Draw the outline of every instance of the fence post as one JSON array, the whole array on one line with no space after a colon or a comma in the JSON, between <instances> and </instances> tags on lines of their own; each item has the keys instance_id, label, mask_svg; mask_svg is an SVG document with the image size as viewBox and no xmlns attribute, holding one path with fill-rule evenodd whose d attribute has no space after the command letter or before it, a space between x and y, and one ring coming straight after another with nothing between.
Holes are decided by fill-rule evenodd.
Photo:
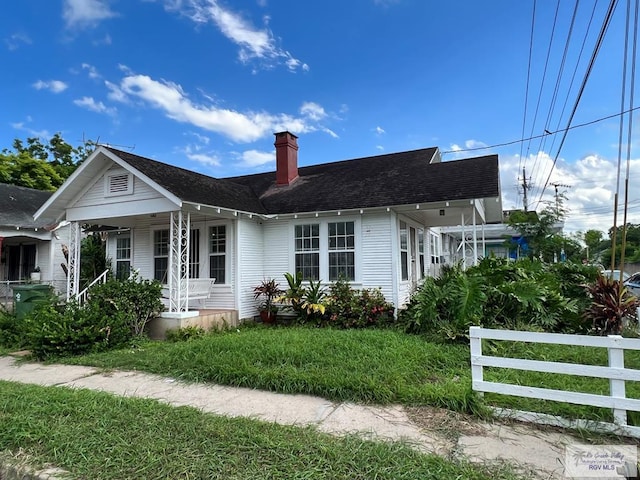
<instances>
[{"instance_id":1,"label":"fence post","mask_svg":"<svg viewBox=\"0 0 640 480\"><path fill-rule=\"evenodd\" d=\"M619 347L619 341L623 338L619 335L607 335L611 342L611 346L607 347L608 351L608 360L610 368L624 368L624 349ZM610 397L626 398L625 380L614 379L610 378ZM614 423L618 425L627 425L627 414L626 410L613 408Z\"/></svg>"},{"instance_id":2,"label":"fence post","mask_svg":"<svg viewBox=\"0 0 640 480\"><path fill-rule=\"evenodd\" d=\"M480 335L481 327L475 326L471 326L469 331L470 343L471 366L472 382L472 390L474 390L474 383L483 381L483 366L475 363L475 359L482 356L482 339ZM482 396L485 394L482 392L477 392Z\"/></svg>"}]
</instances>

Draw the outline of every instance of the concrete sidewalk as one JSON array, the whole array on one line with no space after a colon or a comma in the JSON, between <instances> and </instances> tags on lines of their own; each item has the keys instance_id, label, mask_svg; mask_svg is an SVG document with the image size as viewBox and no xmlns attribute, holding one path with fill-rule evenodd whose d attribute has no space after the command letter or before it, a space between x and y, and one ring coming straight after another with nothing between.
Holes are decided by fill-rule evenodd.
<instances>
[{"instance_id":1,"label":"concrete sidewalk","mask_svg":"<svg viewBox=\"0 0 640 480\"><path fill-rule=\"evenodd\" d=\"M106 373L91 367L26 363L16 364L13 357L0 357L0 380L48 386L59 386L97 390L127 397L139 397L155 399L175 406L192 406L205 412L232 417L248 417L274 423L300 426L315 425L319 431L336 435L357 434L365 438L386 441L404 441L422 452L450 456L460 456L479 462L503 460L516 464L530 475L534 473L541 478L563 478L564 445L571 443L581 443L574 438L553 432L545 432L519 425L513 426L478 422L471 434L461 434L457 439L447 438L429 430L427 425L414 423L403 406L376 407L346 403L334 403L322 398L305 395L281 394L251 389L199 384L187 384L171 379L137 372L113 371Z\"/></svg>"}]
</instances>

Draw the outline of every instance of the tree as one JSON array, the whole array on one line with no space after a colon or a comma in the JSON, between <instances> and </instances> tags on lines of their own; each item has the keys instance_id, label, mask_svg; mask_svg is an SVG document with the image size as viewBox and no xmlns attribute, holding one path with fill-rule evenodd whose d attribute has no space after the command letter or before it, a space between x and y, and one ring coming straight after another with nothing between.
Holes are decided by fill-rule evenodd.
<instances>
[{"instance_id":1,"label":"tree","mask_svg":"<svg viewBox=\"0 0 640 480\"><path fill-rule=\"evenodd\" d=\"M96 144L91 141L86 142L81 146L73 147L64 140L60 133L56 133L47 144L43 144L38 138L33 137L27 138L26 143L19 139L15 139L12 146L13 150L5 149L0 153L0 182L44 190L52 191L57 189L75 170L81 162L93 152Z\"/></svg>"},{"instance_id":2,"label":"tree","mask_svg":"<svg viewBox=\"0 0 640 480\"><path fill-rule=\"evenodd\" d=\"M514 212L509 216L508 225L526 239L528 245L527 256L532 259L537 259L550 262L556 260L560 260L563 247L567 240L559 233L559 225L563 222L565 215L565 211L562 206L562 198L559 198L557 203L546 207L539 213L532 211L527 212L521 211Z\"/></svg>"}]
</instances>

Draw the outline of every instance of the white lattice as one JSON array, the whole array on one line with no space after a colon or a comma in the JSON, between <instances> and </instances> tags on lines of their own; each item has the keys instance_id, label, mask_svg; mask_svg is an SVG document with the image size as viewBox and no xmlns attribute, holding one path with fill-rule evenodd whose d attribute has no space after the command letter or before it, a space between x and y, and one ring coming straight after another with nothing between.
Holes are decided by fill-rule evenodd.
<instances>
[{"instance_id":1,"label":"white lattice","mask_svg":"<svg viewBox=\"0 0 640 480\"><path fill-rule=\"evenodd\" d=\"M70 222L70 236L68 250L68 259L67 290L67 301L76 297L79 291L80 261L80 224L77 222Z\"/></svg>"},{"instance_id":2,"label":"white lattice","mask_svg":"<svg viewBox=\"0 0 640 480\"><path fill-rule=\"evenodd\" d=\"M190 235L190 213L185 214L181 211L171 213L169 265L169 312L180 312L188 310L188 275Z\"/></svg>"}]
</instances>

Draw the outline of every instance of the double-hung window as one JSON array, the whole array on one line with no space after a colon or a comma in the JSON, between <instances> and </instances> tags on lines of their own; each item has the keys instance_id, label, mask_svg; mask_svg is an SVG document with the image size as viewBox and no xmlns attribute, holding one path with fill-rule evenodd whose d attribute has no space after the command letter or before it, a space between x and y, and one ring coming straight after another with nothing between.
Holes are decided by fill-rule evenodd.
<instances>
[{"instance_id":1,"label":"double-hung window","mask_svg":"<svg viewBox=\"0 0 640 480\"><path fill-rule=\"evenodd\" d=\"M116 239L116 278L120 280L125 280L129 277L131 268L131 235L118 235Z\"/></svg>"},{"instance_id":2,"label":"double-hung window","mask_svg":"<svg viewBox=\"0 0 640 480\"><path fill-rule=\"evenodd\" d=\"M210 278L215 278L217 284L224 284L226 281L226 242L227 238L225 225L209 226L209 256Z\"/></svg>"},{"instance_id":3,"label":"double-hung window","mask_svg":"<svg viewBox=\"0 0 640 480\"><path fill-rule=\"evenodd\" d=\"M400 231L400 243L401 277L402 280L408 280L409 276L408 263L408 235L407 224L403 221L399 221Z\"/></svg>"},{"instance_id":4,"label":"double-hung window","mask_svg":"<svg viewBox=\"0 0 640 480\"><path fill-rule=\"evenodd\" d=\"M329 281L336 281L342 277L347 280L351 281L355 281L355 243L354 222L350 221L346 222L334 222L328 223L328 249Z\"/></svg>"},{"instance_id":5,"label":"double-hung window","mask_svg":"<svg viewBox=\"0 0 640 480\"><path fill-rule=\"evenodd\" d=\"M153 234L154 273L154 279L166 285L168 279L169 241L169 230L155 230Z\"/></svg>"},{"instance_id":6,"label":"double-hung window","mask_svg":"<svg viewBox=\"0 0 640 480\"><path fill-rule=\"evenodd\" d=\"M198 229L192 229L190 234L189 267L189 278L200 278L200 273L200 230Z\"/></svg>"},{"instance_id":7,"label":"double-hung window","mask_svg":"<svg viewBox=\"0 0 640 480\"><path fill-rule=\"evenodd\" d=\"M320 280L320 224L311 224L295 225L295 272L301 272L304 280Z\"/></svg>"},{"instance_id":8,"label":"double-hung window","mask_svg":"<svg viewBox=\"0 0 640 480\"><path fill-rule=\"evenodd\" d=\"M418 229L418 250L420 270L420 279L425 277L425 235L424 229Z\"/></svg>"}]
</instances>

